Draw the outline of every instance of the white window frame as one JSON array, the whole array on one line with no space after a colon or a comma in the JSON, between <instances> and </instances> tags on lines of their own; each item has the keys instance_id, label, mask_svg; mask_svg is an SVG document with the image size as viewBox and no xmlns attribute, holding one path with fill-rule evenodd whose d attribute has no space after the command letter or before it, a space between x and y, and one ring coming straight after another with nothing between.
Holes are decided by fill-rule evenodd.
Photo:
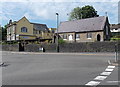
<instances>
[{"instance_id":1,"label":"white window frame","mask_svg":"<svg viewBox=\"0 0 120 87\"><path fill-rule=\"evenodd\" d=\"M80 34L76 34L76 38L76 40L80 40L80 38ZM79 35L78 37L77 35L78 35Z\"/></svg>"},{"instance_id":2,"label":"white window frame","mask_svg":"<svg viewBox=\"0 0 120 87\"><path fill-rule=\"evenodd\" d=\"M63 34L63 40L67 40L67 34Z\"/></svg>"},{"instance_id":3,"label":"white window frame","mask_svg":"<svg viewBox=\"0 0 120 87\"><path fill-rule=\"evenodd\" d=\"M73 35L71 34L70 33L68 37L69 41L72 41L73 39ZM71 37L70 38L70 36L71 36Z\"/></svg>"},{"instance_id":4,"label":"white window frame","mask_svg":"<svg viewBox=\"0 0 120 87\"><path fill-rule=\"evenodd\" d=\"M87 33L87 39L92 39L92 33Z\"/></svg>"}]
</instances>

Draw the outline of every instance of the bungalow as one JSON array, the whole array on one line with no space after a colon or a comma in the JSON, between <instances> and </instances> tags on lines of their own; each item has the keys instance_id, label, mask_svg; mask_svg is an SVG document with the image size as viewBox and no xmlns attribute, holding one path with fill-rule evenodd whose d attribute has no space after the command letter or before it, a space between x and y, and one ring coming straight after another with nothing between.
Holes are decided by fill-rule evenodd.
<instances>
[{"instance_id":1,"label":"bungalow","mask_svg":"<svg viewBox=\"0 0 120 87\"><path fill-rule=\"evenodd\" d=\"M112 34L113 38L115 36L120 36L120 24L111 24L110 26L110 30Z\"/></svg>"},{"instance_id":2,"label":"bungalow","mask_svg":"<svg viewBox=\"0 0 120 87\"><path fill-rule=\"evenodd\" d=\"M85 18L87 19L75 20L71 21L61 22L59 27L58 29L58 33L60 37L61 38L66 41L69 42L89 42L102 41L106 41L110 40L110 29L109 24L108 17L104 16L99 16L101 17Z\"/></svg>"}]
</instances>

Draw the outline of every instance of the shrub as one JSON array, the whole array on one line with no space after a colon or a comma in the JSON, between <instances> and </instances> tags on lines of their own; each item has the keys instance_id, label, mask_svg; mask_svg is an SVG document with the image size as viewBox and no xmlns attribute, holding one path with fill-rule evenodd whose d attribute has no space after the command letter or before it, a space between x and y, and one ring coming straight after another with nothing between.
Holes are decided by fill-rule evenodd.
<instances>
[{"instance_id":1,"label":"shrub","mask_svg":"<svg viewBox=\"0 0 120 87\"><path fill-rule=\"evenodd\" d=\"M63 39L59 39L58 42L60 44L62 44L66 43Z\"/></svg>"},{"instance_id":2,"label":"shrub","mask_svg":"<svg viewBox=\"0 0 120 87\"><path fill-rule=\"evenodd\" d=\"M111 38L112 41L116 41L120 40L120 38Z\"/></svg>"}]
</instances>

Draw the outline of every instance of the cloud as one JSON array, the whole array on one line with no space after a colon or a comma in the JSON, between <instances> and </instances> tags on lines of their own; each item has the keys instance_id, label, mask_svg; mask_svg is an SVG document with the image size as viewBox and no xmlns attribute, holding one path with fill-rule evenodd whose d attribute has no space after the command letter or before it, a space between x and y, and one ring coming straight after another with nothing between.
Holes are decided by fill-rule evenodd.
<instances>
[{"instance_id":1,"label":"cloud","mask_svg":"<svg viewBox=\"0 0 120 87\"><path fill-rule=\"evenodd\" d=\"M120 0L9 0L11 1L7 0L1 0L1 2L118 2Z\"/></svg>"},{"instance_id":2,"label":"cloud","mask_svg":"<svg viewBox=\"0 0 120 87\"><path fill-rule=\"evenodd\" d=\"M37 3L39 4L33 3L32 2L32 7L30 7L30 8L34 15L38 16L40 19L44 19L55 20L56 16L56 12L60 13L58 14L62 16L60 17L65 16L66 16L68 9L66 9L67 5L68 4L62 3L39 3L41 4Z\"/></svg>"},{"instance_id":3,"label":"cloud","mask_svg":"<svg viewBox=\"0 0 120 87\"><path fill-rule=\"evenodd\" d=\"M79 0L69 0L72 2L68 2L67 1L68 0L61 0L55 1L57 0L52 0L52 2L42 2L44 1L43 0L39 0L39 1L40 2L36 2L34 1L38 1L38 0L26 0L23 2L19 2L23 0L20 0L16 2L2 2L3 6L1 11L0 12L1 13L3 14L3 20L4 20L8 21L9 19L18 20L22 17L25 16L30 20L32 21L35 20L40 20L44 21L47 20L45 21L51 20L55 21L56 19L56 14L54 13L58 12L59 13L59 17L60 21L66 21L68 19L68 15L67 14L71 12L72 9L79 6L81 7L85 5L92 5L98 12L98 14L102 15L100 16L104 16L106 11L107 13L108 11L108 15L110 19L111 23L116 23L117 21L118 16L117 18L118 9L117 11L118 5L118 3L116 2L112 2L112 0L109 0L111 2L104 2L108 0L100 0L102 1L100 2L79 2L83 0L81 0L77 1ZM45 1L49 1L48 0L44 0ZM116 1L118 0L113 0ZM13 1L15 0L11 0ZM86 0L88 1L90 0ZM65 2L63 1L65 1L67 2Z\"/></svg>"},{"instance_id":4,"label":"cloud","mask_svg":"<svg viewBox=\"0 0 120 87\"><path fill-rule=\"evenodd\" d=\"M105 12L109 13L107 14L112 14L108 16L117 17L114 15L118 15L114 13L118 13L117 10L118 12L117 8L118 4L117 2L103 2L105 3L101 2L94 2L96 3L92 2L88 2L78 3L80 2L75 3L65 2L66 3L62 2L53 3L49 3L45 2L47 3L39 3L41 4L37 3L38 4L34 3L32 4L32 8L30 8L31 10L34 14L35 15L39 17L40 19L44 19L55 20L56 17L54 16L56 16L55 13L58 12L60 16L60 20L64 21L67 20L68 16L66 15L71 12L72 9L78 6L83 7L81 6L88 5L92 5L98 12L98 14L102 15L100 16L105 16ZM118 18L113 18L116 19Z\"/></svg>"}]
</instances>

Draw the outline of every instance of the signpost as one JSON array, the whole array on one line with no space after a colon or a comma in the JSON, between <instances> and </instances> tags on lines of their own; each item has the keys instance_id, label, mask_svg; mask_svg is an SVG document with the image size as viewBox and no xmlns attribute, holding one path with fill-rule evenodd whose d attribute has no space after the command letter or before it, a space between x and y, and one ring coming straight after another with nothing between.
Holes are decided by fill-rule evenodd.
<instances>
[{"instance_id":1,"label":"signpost","mask_svg":"<svg viewBox=\"0 0 120 87\"><path fill-rule=\"evenodd\" d=\"M115 62L118 62L118 46L119 45L115 44Z\"/></svg>"}]
</instances>

